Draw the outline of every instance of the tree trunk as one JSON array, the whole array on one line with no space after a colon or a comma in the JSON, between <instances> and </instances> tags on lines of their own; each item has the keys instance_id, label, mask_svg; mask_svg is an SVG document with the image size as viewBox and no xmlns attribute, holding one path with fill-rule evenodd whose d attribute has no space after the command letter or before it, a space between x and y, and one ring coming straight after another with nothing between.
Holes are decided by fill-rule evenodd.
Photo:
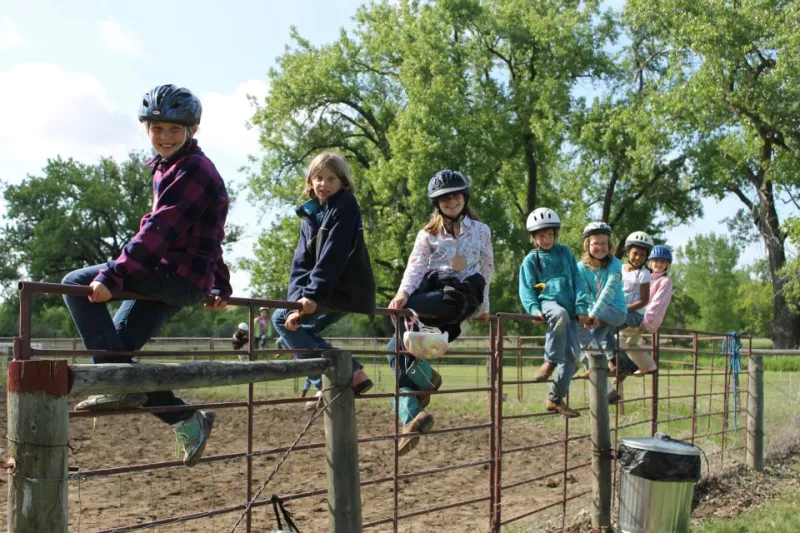
<instances>
[{"instance_id":1,"label":"tree trunk","mask_svg":"<svg viewBox=\"0 0 800 533\"><path fill-rule=\"evenodd\" d=\"M766 179L758 190L760 215L757 226L765 244L767 251L771 277L773 285L773 307L774 313L772 335L774 348L797 348L800 344L800 316L789 308L784 295L784 281L780 275L780 270L786 264L785 243L785 236L781 230L778 216L775 206L773 191L771 182Z\"/></svg>"},{"instance_id":2,"label":"tree trunk","mask_svg":"<svg viewBox=\"0 0 800 533\"><path fill-rule=\"evenodd\" d=\"M534 151L534 137L532 132L529 131L524 134L523 140L524 144L525 160L527 172L527 196L526 200L528 214L536 207L537 181L538 173L538 169Z\"/></svg>"},{"instance_id":3,"label":"tree trunk","mask_svg":"<svg viewBox=\"0 0 800 533\"><path fill-rule=\"evenodd\" d=\"M778 272L785 263L785 249L783 243L777 243L773 240L765 238L767 249L771 278L773 285L773 310L774 314L772 332L772 337L774 348L785 348L792 349L800 346L800 316L789 308L784 295L784 288L785 282Z\"/></svg>"}]
</instances>

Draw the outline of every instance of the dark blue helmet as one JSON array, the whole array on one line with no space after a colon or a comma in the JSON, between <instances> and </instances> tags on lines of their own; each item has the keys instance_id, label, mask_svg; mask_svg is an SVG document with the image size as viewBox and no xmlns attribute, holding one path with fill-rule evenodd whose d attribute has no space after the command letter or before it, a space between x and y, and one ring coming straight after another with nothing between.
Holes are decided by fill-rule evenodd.
<instances>
[{"instance_id":1,"label":"dark blue helmet","mask_svg":"<svg viewBox=\"0 0 800 533\"><path fill-rule=\"evenodd\" d=\"M468 200L470 192L470 187L468 182L460 172L449 170L443 170L436 173L429 182L428 187L428 196L435 205L438 198L456 192L461 192Z\"/></svg>"},{"instance_id":2,"label":"dark blue helmet","mask_svg":"<svg viewBox=\"0 0 800 533\"><path fill-rule=\"evenodd\" d=\"M200 101L192 92L185 88L181 88L170 84L157 86L145 94L139 108L138 116L140 122L153 121L161 121L181 124L187 126L194 126L200 123L202 108Z\"/></svg>"},{"instance_id":3,"label":"dark blue helmet","mask_svg":"<svg viewBox=\"0 0 800 533\"><path fill-rule=\"evenodd\" d=\"M673 259L672 254L670 248L664 245L657 245L653 247L648 259L660 259L667 260L671 264Z\"/></svg>"}]
</instances>

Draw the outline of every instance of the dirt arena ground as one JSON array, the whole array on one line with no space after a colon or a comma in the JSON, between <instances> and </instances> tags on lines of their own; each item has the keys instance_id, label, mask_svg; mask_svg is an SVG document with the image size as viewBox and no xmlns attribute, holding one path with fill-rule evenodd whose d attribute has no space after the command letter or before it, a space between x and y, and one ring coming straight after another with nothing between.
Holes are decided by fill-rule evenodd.
<instances>
[{"instance_id":1,"label":"dirt arena ground","mask_svg":"<svg viewBox=\"0 0 800 533\"><path fill-rule=\"evenodd\" d=\"M69 487L70 532L95 532L245 503L245 461L238 459L184 468L73 480ZM93 431L93 419L72 419L70 426L70 441L79 451L70 455L70 467L82 470L173 460L174 432L150 415L100 416ZM440 505L488 496L488 465L479 466L400 480L399 511L401 515ZM402 473L482 461L489 457L488 429L464 433L444 434L423 439L417 448L399 462ZM267 497L326 488L324 450L294 451L264 492ZM254 450L290 445L308 421L308 413L296 405L258 407L254 417ZM400 521L400 532L482 532L488 528L488 501L472 505L430 513ZM554 476L503 492L503 518L511 518L560 499L563 491L563 476ZM504 484L559 470L563 460L563 444L549 448L511 454L504 459ZM205 455L240 452L246 449L246 409L218 410L215 427ZM288 502L302 533L328 531L327 498L325 494ZM362 482L391 475L393 463L390 440L362 444L359 450ZM376 400L358 403L359 437L366 437L389 433L393 426L392 412ZM559 439L563 433L546 425L527 423L516 425L509 422L504 430L506 449ZM392 482L362 487L364 522L392 517ZM239 516L238 512L147 529L160 532L229 532ZM544 531L561 523L561 506L519 521L533 531ZM437 417L437 429L485 423L487 418L449 413ZM253 483L256 492L271 471L280 455L255 457ZM271 506L262 506L253 510L253 531L267 531L276 526ZM568 474L567 494L576 494L589 488L589 470L585 468ZM569 444L570 464L574 465L590 462L588 439ZM591 502L589 495L568 503L567 516L583 515ZM300 443L324 441L322 419L317 421ZM0 508L6 509L7 479L0 479ZM373 531L391 531L390 523L369 529ZM7 529L5 512L0 513L0 530ZM1 409L5 413L5 391L1 392ZM0 429L5 434L5 416Z\"/></svg>"}]
</instances>

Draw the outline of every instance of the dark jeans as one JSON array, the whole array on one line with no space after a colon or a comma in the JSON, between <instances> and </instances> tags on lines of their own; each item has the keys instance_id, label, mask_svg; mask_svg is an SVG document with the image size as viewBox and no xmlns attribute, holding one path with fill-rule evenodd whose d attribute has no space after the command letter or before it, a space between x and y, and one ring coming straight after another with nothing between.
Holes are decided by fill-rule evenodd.
<instances>
[{"instance_id":1,"label":"dark jeans","mask_svg":"<svg viewBox=\"0 0 800 533\"><path fill-rule=\"evenodd\" d=\"M420 315L428 315L437 317L437 323L453 318L456 311L444 301L444 293L440 291L430 291L412 294L405 305L404 309L412 309ZM414 390L419 390L418 386L407 376L406 372L416 358L411 355L399 354L400 386ZM399 331L401 342L405 327L403 317L399 317L397 327ZM396 344L394 335L386 346L388 351L394 352ZM395 353L389 353L387 358L392 369L395 370ZM425 323L429 320L422 316L421 321Z\"/></svg>"},{"instance_id":2,"label":"dark jeans","mask_svg":"<svg viewBox=\"0 0 800 533\"><path fill-rule=\"evenodd\" d=\"M64 300L87 350L131 351L140 349L183 307L200 303L206 296L205 292L185 279L162 268L158 268L145 278L126 280L125 290L156 298L162 301L125 300L112 318L105 303L91 303L86 296L63 296ZM63 284L88 286L106 264L83 268L67 274L62 280ZM144 407L157 407L187 405L184 401L174 395L172 391L149 392ZM154 414L166 424L173 424L192 417L193 410ZM91 362L96 364L111 363L135 363L131 357L94 356Z\"/></svg>"},{"instance_id":3,"label":"dark jeans","mask_svg":"<svg viewBox=\"0 0 800 533\"><path fill-rule=\"evenodd\" d=\"M287 319L292 310L284 309L278 309L273 313L272 320L277 332L285 345L290 349L306 350L319 349L333 349L332 345L325 340L321 335L322 330L333 324L345 316L343 312L334 312L316 313L302 316L300 320L300 328L294 331L288 330L285 325ZM307 377L317 390L322 390L322 379L320 375ZM322 357L318 354L299 353L293 355L297 359L305 359ZM354 372L363 366L353 357L352 366Z\"/></svg>"}]
</instances>

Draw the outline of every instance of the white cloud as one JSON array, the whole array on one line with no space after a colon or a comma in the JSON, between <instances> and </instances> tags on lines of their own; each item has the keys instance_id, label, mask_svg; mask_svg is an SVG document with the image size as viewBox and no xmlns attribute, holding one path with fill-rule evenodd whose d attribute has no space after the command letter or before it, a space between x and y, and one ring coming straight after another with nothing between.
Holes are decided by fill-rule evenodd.
<instances>
[{"instance_id":1,"label":"white cloud","mask_svg":"<svg viewBox=\"0 0 800 533\"><path fill-rule=\"evenodd\" d=\"M140 55L142 51L141 43L133 33L124 29L115 19L110 18L100 23L103 39L107 47L112 51L134 56Z\"/></svg>"},{"instance_id":2,"label":"white cloud","mask_svg":"<svg viewBox=\"0 0 800 533\"><path fill-rule=\"evenodd\" d=\"M199 96L203 106L203 115L198 137L204 149L210 154L221 151L234 158L241 158L241 164L246 163L245 158L249 155L255 155L259 152L258 134L256 130L247 128L247 124L253 116L255 109L248 98L248 94L260 101L268 94L268 84L260 80L252 80L241 83L232 93L225 94L214 92L201 93Z\"/></svg>"},{"instance_id":3,"label":"white cloud","mask_svg":"<svg viewBox=\"0 0 800 533\"><path fill-rule=\"evenodd\" d=\"M12 19L8 16L0 16L0 51L17 47L27 46L28 44L23 38L17 29Z\"/></svg>"},{"instance_id":4,"label":"white cloud","mask_svg":"<svg viewBox=\"0 0 800 533\"><path fill-rule=\"evenodd\" d=\"M0 101L4 102L3 119L0 123L0 156L9 165L23 167L32 173L42 167L47 159L59 155L93 163L101 156L110 155L121 159L134 147L147 147L146 138L140 129L135 115L122 112L112 104L106 90L96 78L89 74L65 71L61 67L50 64L22 64L0 72Z\"/></svg>"}]
</instances>

